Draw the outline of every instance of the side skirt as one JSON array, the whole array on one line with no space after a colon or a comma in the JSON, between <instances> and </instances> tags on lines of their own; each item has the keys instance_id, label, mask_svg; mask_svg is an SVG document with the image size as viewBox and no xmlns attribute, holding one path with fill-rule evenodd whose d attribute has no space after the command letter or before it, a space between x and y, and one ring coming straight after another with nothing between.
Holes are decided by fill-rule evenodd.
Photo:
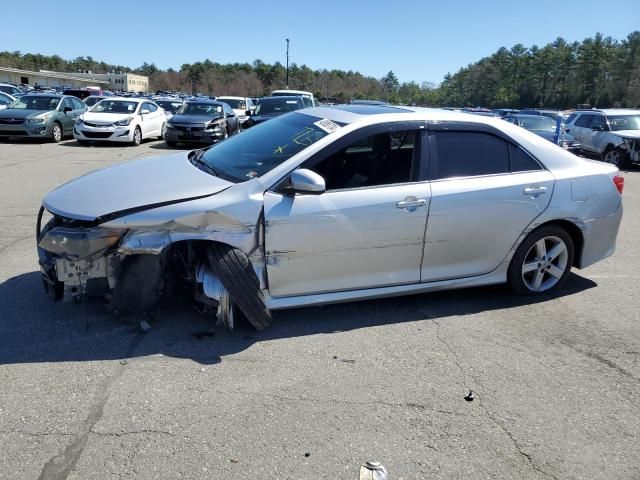
<instances>
[{"instance_id":1,"label":"side skirt","mask_svg":"<svg viewBox=\"0 0 640 480\"><path fill-rule=\"evenodd\" d=\"M487 285L505 283L507 279L507 273L509 262L503 262L497 269L490 273L478 276L424 283L356 290L274 298L269 295L267 290L264 291L267 307L272 310L302 307L307 306L316 306L360 300L375 299L430 292Z\"/></svg>"}]
</instances>

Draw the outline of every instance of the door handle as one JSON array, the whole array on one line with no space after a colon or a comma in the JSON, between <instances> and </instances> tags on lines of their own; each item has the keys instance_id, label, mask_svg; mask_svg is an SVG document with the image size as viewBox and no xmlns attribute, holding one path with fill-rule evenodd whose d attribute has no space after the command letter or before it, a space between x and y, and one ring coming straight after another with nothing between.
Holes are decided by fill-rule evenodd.
<instances>
[{"instance_id":1,"label":"door handle","mask_svg":"<svg viewBox=\"0 0 640 480\"><path fill-rule=\"evenodd\" d=\"M409 200L401 201L396 203L396 207L399 209L404 209L410 211L415 211L419 207L427 205L427 199L417 199L415 200Z\"/></svg>"},{"instance_id":2,"label":"door handle","mask_svg":"<svg viewBox=\"0 0 640 480\"><path fill-rule=\"evenodd\" d=\"M524 195L530 196L535 198L547 192L547 188L543 186L531 186L526 188L525 188L523 192Z\"/></svg>"}]
</instances>

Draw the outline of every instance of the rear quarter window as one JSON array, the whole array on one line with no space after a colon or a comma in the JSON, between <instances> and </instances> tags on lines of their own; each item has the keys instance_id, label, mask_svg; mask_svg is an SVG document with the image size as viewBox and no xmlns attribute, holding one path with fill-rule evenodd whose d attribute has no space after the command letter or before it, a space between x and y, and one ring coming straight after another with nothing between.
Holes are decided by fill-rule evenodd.
<instances>
[{"instance_id":1,"label":"rear quarter window","mask_svg":"<svg viewBox=\"0 0 640 480\"><path fill-rule=\"evenodd\" d=\"M489 134L478 132L437 132L436 137L437 161L432 175L433 179L441 179L506 173L510 171L509 151L508 144L504 141Z\"/></svg>"}]
</instances>

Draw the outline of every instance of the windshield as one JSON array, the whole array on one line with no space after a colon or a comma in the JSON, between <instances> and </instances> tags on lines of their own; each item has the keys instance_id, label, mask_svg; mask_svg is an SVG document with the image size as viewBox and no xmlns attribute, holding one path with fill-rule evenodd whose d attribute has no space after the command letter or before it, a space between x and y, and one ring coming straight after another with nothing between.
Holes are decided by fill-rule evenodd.
<instances>
[{"instance_id":1,"label":"windshield","mask_svg":"<svg viewBox=\"0 0 640 480\"><path fill-rule=\"evenodd\" d=\"M612 131L631 130L640 130L640 115L625 115L623 116L609 116L608 119L610 127Z\"/></svg>"},{"instance_id":2,"label":"windshield","mask_svg":"<svg viewBox=\"0 0 640 480\"><path fill-rule=\"evenodd\" d=\"M547 130L552 131L556 129L556 122L545 116L541 116L537 117L518 117L519 122L522 127L529 130Z\"/></svg>"},{"instance_id":3,"label":"windshield","mask_svg":"<svg viewBox=\"0 0 640 480\"><path fill-rule=\"evenodd\" d=\"M36 96L25 95L18 99L6 108L13 109L24 109L46 111L55 110L60 102L60 97Z\"/></svg>"},{"instance_id":4,"label":"windshield","mask_svg":"<svg viewBox=\"0 0 640 480\"><path fill-rule=\"evenodd\" d=\"M330 123L333 127L338 128L333 122L302 114L292 113L255 126L212 147L203 156L203 160L223 178L231 181L242 182L261 176L327 135L327 131L317 125L321 121Z\"/></svg>"},{"instance_id":5,"label":"windshield","mask_svg":"<svg viewBox=\"0 0 640 480\"><path fill-rule=\"evenodd\" d=\"M19 89L16 87L5 85L0 85L0 91L11 94L21 93Z\"/></svg>"},{"instance_id":6,"label":"windshield","mask_svg":"<svg viewBox=\"0 0 640 480\"><path fill-rule=\"evenodd\" d=\"M222 117L223 113L223 108L220 104L206 103L185 103L181 109L177 111L177 114L184 115L197 115L208 116L216 118Z\"/></svg>"},{"instance_id":7,"label":"windshield","mask_svg":"<svg viewBox=\"0 0 640 480\"><path fill-rule=\"evenodd\" d=\"M103 100L99 102L90 109L90 112L97 113L110 113L121 114L134 113L136 110L139 103L137 102L117 100Z\"/></svg>"},{"instance_id":8,"label":"windshield","mask_svg":"<svg viewBox=\"0 0 640 480\"><path fill-rule=\"evenodd\" d=\"M256 108L255 115L276 114L280 114L297 110L303 108L301 100L295 99L287 99L271 98L269 99L262 99Z\"/></svg>"},{"instance_id":9,"label":"windshield","mask_svg":"<svg viewBox=\"0 0 640 480\"><path fill-rule=\"evenodd\" d=\"M245 110L247 109L245 101L237 99L232 99L218 98L218 100L227 104L233 109L241 109Z\"/></svg>"},{"instance_id":10,"label":"windshield","mask_svg":"<svg viewBox=\"0 0 640 480\"><path fill-rule=\"evenodd\" d=\"M174 114L178 111L183 104L181 101L156 101L156 105L157 104L163 109L167 112Z\"/></svg>"}]
</instances>

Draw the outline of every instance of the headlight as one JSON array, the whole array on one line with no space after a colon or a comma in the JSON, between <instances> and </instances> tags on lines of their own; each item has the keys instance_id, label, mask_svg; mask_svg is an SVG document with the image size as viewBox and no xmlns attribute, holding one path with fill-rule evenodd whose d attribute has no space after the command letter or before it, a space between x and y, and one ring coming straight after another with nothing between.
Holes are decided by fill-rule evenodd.
<instances>
[{"instance_id":1,"label":"headlight","mask_svg":"<svg viewBox=\"0 0 640 480\"><path fill-rule=\"evenodd\" d=\"M168 122L166 123L165 124L165 128L168 129L174 129L174 127L172 123Z\"/></svg>"},{"instance_id":2,"label":"headlight","mask_svg":"<svg viewBox=\"0 0 640 480\"><path fill-rule=\"evenodd\" d=\"M127 118L113 123L114 126L125 126L129 125L134 118L135 117L127 117Z\"/></svg>"},{"instance_id":3,"label":"headlight","mask_svg":"<svg viewBox=\"0 0 640 480\"><path fill-rule=\"evenodd\" d=\"M38 246L47 251L55 254L67 259L75 260L84 259L103 252L117 244L126 232L124 229L90 228L75 228L55 227L46 233L39 242Z\"/></svg>"},{"instance_id":4,"label":"headlight","mask_svg":"<svg viewBox=\"0 0 640 480\"><path fill-rule=\"evenodd\" d=\"M82 117L80 117L76 119L75 124L76 125L80 125L84 122L83 121Z\"/></svg>"},{"instance_id":5,"label":"headlight","mask_svg":"<svg viewBox=\"0 0 640 480\"><path fill-rule=\"evenodd\" d=\"M220 125L217 123L209 123L211 124L207 124L206 128L210 130L221 129Z\"/></svg>"},{"instance_id":6,"label":"headlight","mask_svg":"<svg viewBox=\"0 0 640 480\"><path fill-rule=\"evenodd\" d=\"M27 119L27 121L25 121L29 124L40 124L45 123L46 119L47 118L30 118L32 119Z\"/></svg>"}]
</instances>

